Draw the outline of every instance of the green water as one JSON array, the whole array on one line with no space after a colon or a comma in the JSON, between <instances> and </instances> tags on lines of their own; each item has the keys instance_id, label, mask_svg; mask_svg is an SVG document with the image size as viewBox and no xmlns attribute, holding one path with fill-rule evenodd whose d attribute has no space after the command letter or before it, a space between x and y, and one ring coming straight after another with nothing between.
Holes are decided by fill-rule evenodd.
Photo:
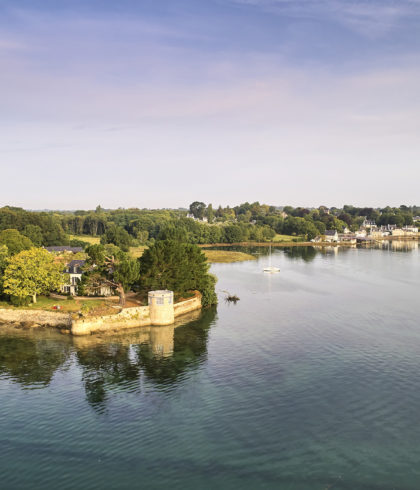
<instances>
[{"instance_id":1,"label":"green water","mask_svg":"<svg viewBox=\"0 0 420 490\"><path fill-rule=\"evenodd\" d=\"M420 264L417 244L393 244L380 249L333 249L320 253L311 248L278 249L273 251L272 264L281 268L280 274L266 275L261 270L268 264L267 250L255 249L258 261L213 265L212 270L219 277L218 287L241 297L236 305L225 303L221 292L218 310L209 310L182 326L135 330L116 337L72 338L50 331L7 330L0 335L0 489L293 489L399 489L420 489L420 324L419 320Z\"/></svg>"}]
</instances>

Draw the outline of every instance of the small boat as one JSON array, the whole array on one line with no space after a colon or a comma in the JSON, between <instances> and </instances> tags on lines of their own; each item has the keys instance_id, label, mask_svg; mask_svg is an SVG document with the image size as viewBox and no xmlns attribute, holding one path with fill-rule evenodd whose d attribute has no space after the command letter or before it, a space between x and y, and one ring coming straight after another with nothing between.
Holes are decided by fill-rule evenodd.
<instances>
[{"instance_id":1,"label":"small boat","mask_svg":"<svg viewBox=\"0 0 420 490\"><path fill-rule=\"evenodd\" d=\"M263 271L269 273L273 273L280 272L280 268L275 267L271 266L264 268Z\"/></svg>"},{"instance_id":2,"label":"small boat","mask_svg":"<svg viewBox=\"0 0 420 490\"><path fill-rule=\"evenodd\" d=\"M280 268L272 266L271 263L271 245L270 243L269 258L269 266L264 268L263 271L267 273L275 273L280 272Z\"/></svg>"}]
</instances>

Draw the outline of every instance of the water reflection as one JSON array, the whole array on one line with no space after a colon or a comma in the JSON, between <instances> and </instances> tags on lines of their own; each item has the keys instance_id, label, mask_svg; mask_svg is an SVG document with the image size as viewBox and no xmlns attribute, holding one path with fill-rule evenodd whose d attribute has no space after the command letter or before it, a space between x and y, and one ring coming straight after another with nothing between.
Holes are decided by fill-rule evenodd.
<instances>
[{"instance_id":1,"label":"water reflection","mask_svg":"<svg viewBox=\"0 0 420 490\"><path fill-rule=\"evenodd\" d=\"M82 379L85 387L87 400L96 409L101 410L105 408L107 399L111 391L116 389L125 390L132 392L141 391L140 378L151 382L158 387L172 385L182 378L184 374L198 367L206 357L207 349L208 331L216 313L214 309L210 309L203 312L194 312L188 316L189 323L160 327L145 327L114 338L106 337L92 337L74 338L73 342L76 349L78 363L83 369Z\"/></svg>"},{"instance_id":2,"label":"water reflection","mask_svg":"<svg viewBox=\"0 0 420 490\"><path fill-rule=\"evenodd\" d=\"M273 254L278 253L285 253L287 257L293 260L300 259L306 262L311 262L318 254L329 255L335 255L347 253L354 248L369 248L380 249L399 252L411 252L419 249L419 244L418 240L382 240L363 245L341 246L334 245L320 246L286 246L272 245L271 250ZM226 246L210 247L208 249L234 251L238 251L247 253L261 257L268 256L270 252L270 247L266 245L264 246Z\"/></svg>"},{"instance_id":3,"label":"water reflection","mask_svg":"<svg viewBox=\"0 0 420 490\"><path fill-rule=\"evenodd\" d=\"M416 240L385 240L379 243L378 248L382 248L382 249L391 251L400 252L411 252L419 249L419 242Z\"/></svg>"},{"instance_id":4,"label":"water reflection","mask_svg":"<svg viewBox=\"0 0 420 490\"><path fill-rule=\"evenodd\" d=\"M0 337L0 375L27 388L45 387L50 384L56 371L65 365L73 353L78 366L82 368L82 379L88 403L99 411L104 410L111 393L116 391L141 392L141 380L152 383L157 388L170 388L199 366L206 359L209 328L215 319L216 309L209 309L202 312L193 312L174 325L158 327L143 327L113 336L103 335L80 337L67 337L53 331L26 331L11 329Z\"/></svg>"},{"instance_id":5,"label":"water reflection","mask_svg":"<svg viewBox=\"0 0 420 490\"><path fill-rule=\"evenodd\" d=\"M317 250L313 247L309 246L299 247L287 247L283 248L284 253L288 255L286 256L291 259L301 259L306 262L311 262L317 256ZM329 248L334 248L333 246Z\"/></svg>"},{"instance_id":6,"label":"water reflection","mask_svg":"<svg viewBox=\"0 0 420 490\"><path fill-rule=\"evenodd\" d=\"M64 341L59 334L42 332L39 337L31 333L11 331L8 334L0 337L0 376L3 375L26 388L44 387L49 385L55 372L64 365L69 358L70 354L70 346L68 342Z\"/></svg>"}]
</instances>

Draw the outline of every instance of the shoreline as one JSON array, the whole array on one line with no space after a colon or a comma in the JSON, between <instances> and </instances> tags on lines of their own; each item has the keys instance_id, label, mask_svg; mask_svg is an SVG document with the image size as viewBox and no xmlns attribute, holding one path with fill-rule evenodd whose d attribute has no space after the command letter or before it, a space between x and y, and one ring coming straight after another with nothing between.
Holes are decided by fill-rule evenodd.
<instances>
[{"instance_id":1,"label":"shoreline","mask_svg":"<svg viewBox=\"0 0 420 490\"><path fill-rule=\"evenodd\" d=\"M155 320L155 316L150 310L150 306L128 307L112 315L75 316L75 314L56 311L16 309L0 309L0 334L3 326L26 329L46 328L47 327L57 329L62 333L74 336L83 336L98 333L117 333L122 330L148 326L173 325L179 317L197 310L202 310L201 294L197 292L194 297L177 303L172 304L174 323L162 323Z\"/></svg>"},{"instance_id":2,"label":"shoreline","mask_svg":"<svg viewBox=\"0 0 420 490\"><path fill-rule=\"evenodd\" d=\"M240 246L245 247L267 247L271 246L276 247L293 247L306 246L319 247L332 246L353 247L359 245L343 242L311 242L306 241L304 242L245 242L225 243L203 244L197 244L201 248L224 247ZM384 241L420 241L420 236L404 236L400 237L394 236L388 236L386 237L372 239L371 243L378 243ZM368 245L371 242L367 242Z\"/></svg>"}]
</instances>

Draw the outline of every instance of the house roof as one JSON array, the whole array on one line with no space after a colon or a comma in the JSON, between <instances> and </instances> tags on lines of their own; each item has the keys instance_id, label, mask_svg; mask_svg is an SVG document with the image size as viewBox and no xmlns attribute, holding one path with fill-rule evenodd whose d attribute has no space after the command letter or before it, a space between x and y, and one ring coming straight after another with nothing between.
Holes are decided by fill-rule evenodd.
<instances>
[{"instance_id":1,"label":"house roof","mask_svg":"<svg viewBox=\"0 0 420 490\"><path fill-rule=\"evenodd\" d=\"M326 230L325 233L325 235L330 236L336 236L334 235L338 232L335 230Z\"/></svg>"},{"instance_id":2,"label":"house roof","mask_svg":"<svg viewBox=\"0 0 420 490\"><path fill-rule=\"evenodd\" d=\"M60 246L51 246L49 247L45 247L46 250L50 252L65 252L65 251L74 253L83 252L83 248L81 247Z\"/></svg>"},{"instance_id":3,"label":"house roof","mask_svg":"<svg viewBox=\"0 0 420 490\"><path fill-rule=\"evenodd\" d=\"M66 273L81 274L83 273L82 268L84 265L86 261L84 260L72 260L67 266L64 272Z\"/></svg>"}]
</instances>

